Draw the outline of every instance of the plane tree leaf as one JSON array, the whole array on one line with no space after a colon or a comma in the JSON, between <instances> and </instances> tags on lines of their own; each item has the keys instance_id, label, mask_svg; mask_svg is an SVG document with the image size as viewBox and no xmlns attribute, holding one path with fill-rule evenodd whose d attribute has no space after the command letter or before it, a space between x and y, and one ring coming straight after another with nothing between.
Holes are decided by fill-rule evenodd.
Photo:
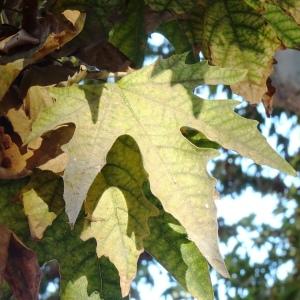
<instances>
[{"instance_id":1,"label":"plane tree leaf","mask_svg":"<svg viewBox=\"0 0 300 300\"><path fill-rule=\"evenodd\" d=\"M296 172L268 145L257 129L257 122L244 119L234 113L235 100L208 101L194 95L194 89L201 84L225 84L254 104L272 93L269 77L275 51L281 47L299 48L300 39L299 22L299 5L297 0L183 0L129 0L77 0L71 1L60 0L56 1L30 1L35 7L31 12L22 0L1 8L2 25L0 35L0 108L1 114L0 145L0 281L3 277L9 286L1 284L1 297L9 298L12 292L17 299L37 298L39 277L38 257L40 264L53 259L59 261L61 280L60 299L120 299L129 294L130 285L135 275L140 254L145 250L162 263L194 297L207 300L213 297L208 268L208 262L222 275L228 276L218 245L215 199L215 180L207 173L207 162L219 154L218 149L223 147L292 175ZM141 67L145 55L144 50L148 34L156 29L169 39L176 53L189 51L189 55L176 55L134 72L131 67ZM26 31L31 15L38 30ZM199 50L215 67L205 61L198 63ZM56 84L56 87L37 87L38 83L44 85ZM113 83L109 72L118 72Z\"/></svg>"},{"instance_id":2,"label":"plane tree leaf","mask_svg":"<svg viewBox=\"0 0 300 300\"><path fill-rule=\"evenodd\" d=\"M93 220L89 230L81 235L81 239L85 240L91 237L95 236L98 244L97 251L98 256L106 255L114 264L118 269L120 276L120 283L123 296L128 295L131 282L135 276L139 256L142 252L142 249L136 245L136 240L134 233L130 236L127 235L127 230L129 221L126 200L122 192L118 188L112 187L105 191L101 198L99 205L96 208L92 216Z\"/></svg>"},{"instance_id":3,"label":"plane tree leaf","mask_svg":"<svg viewBox=\"0 0 300 300\"><path fill-rule=\"evenodd\" d=\"M217 244L217 229L215 207L213 200L215 194L214 181L206 172L206 165L208 160L218 155L218 151L207 148L198 148L185 139L180 131L180 127L187 126L200 131L209 139L227 148L232 149L247 157L254 159L257 163L266 164L286 172L294 174L292 169L266 142L256 128L256 122L246 120L233 113L234 101L208 101L202 100L193 95L192 90L197 84L221 82L231 84L245 76L245 71L212 67L205 62L192 65L185 64L185 56L174 56L167 60L164 60L126 76L116 84L76 86L65 88L49 88L49 92L56 100L55 104L44 111L33 125L32 139L61 124L72 122L77 126L71 142L62 148L71 156L64 175L66 209L71 223L74 223L89 188L95 177L104 165L106 154L118 136L127 134L133 137L140 147L143 156L144 166L148 173L152 191L161 201L165 210L173 215L186 229L189 237L213 266L223 275L227 275Z\"/></svg>"},{"instance_id":4,"label":"plane tree leaf","mask_svg":"<svg viewBox=\"0 0 300 300\"><path fill-rule=\"evenodd\" d=\"M196 57L199 51L203 51L205 57L210 60L213 64L224 67L235 67L249 70L248 75L242 82L232 85L232 90L252 103L259 103L268 93L266 82L272 71L273 58L276 51L282 47L299 48L300 28L299 5L298 1L285 1L273 0L269 1L257 0L246 0L242 1L234 0L227 1L223 0L182 1L150 0L145 2L154 10L159 12L172 11L172 17L161 22L156 30L166 36L173 46L176 54L185 51L193 51Z\"/></svg>"},{"instance_id":5,"label":"plane tree leaf","mask_svg":"<svg viewBox=\"0 0 300 300\"><path fill-rule=\"evenodd\" d=\"M268 1L260 0L244 0L246 3L255 9L260 11L263 12L263 9L264 5L274 4L275 5L282 9L283 9L284 13L293 17L298 24L300 23L300 4L298 0L272 0Z\"/></svg>"},{"instance_id":6,"label":"plane tree leaf","mask_svg":"<svg viewBox=\"0 0 300 300\"><path fill-rule=\"evenodd\" d=\"M207 262L194 243L190 241L184 231L184 228L170 215L162 213L159 217L150 219L150 224L151 234L145 242L145 249L150 254L171 273L186 290L192 295L198 299L209 300L213 300L213 295Z\"/></svg>"},{"instance_id":7,"label":"plane tree leaf","mask_svg":"<svg viewBox=\"0 0 300 300\"><path fill-rule=\"evenodd\" d=\"M3 112L5 113L12 124L15 132L19 135L23 142L27 138L30 133L31 129L31 125L38 115L44 108L53 104L53 100L49 97L47 93L43 93L43 90L37 88L34 91L34 93L30 91L26 96L23 101L23 106L16 108L12 103L11 107L7 108L3 107Z\"/></svg>"},{"instance_id":8,"label":"plane tree leaf","mask_svg":"<svg viewBox=\"0 0 300 300\"><path fill-rule=\"evenodd\" d=\"M34 190L29 190L23 193L24 212L27 215L32 237L35 238L41 239L46 228L51 225L56 216L55 213L49 211L48 207L42 199L38 195Z\"/></svg>"},{"instance_id":9,"label":"plane tree leaf","mask_svg":"<svg viewBox=\"0 0 300 300\"><path fill-rule=\"evenodd\" d=\"M89 192L85 205L85 209L91 221L89 225L80 237L85 240L94 237L97 241L97 253L100 258L103 255L107 256L110 260L118 269L120 276L120 283L123 296L128 294L131 282L135 276L139 256L143 251L143 240L149 235L148 221L149 217L157 215L159 211L144 196L142 188L144 183L147 179L147 175L143 169L142 160L136 143L128 136L122 136L115 142L106 159L107 163L95 180Z\"/></svg>"},{"instance_id":10,"label":"plane tree leaf","mask_svg":"<svg viewBox=\"0 0 300 300\"><path fill-rule=\"evenodd\" d=\"M300 4L298 0L274 0L273 3L279 5L286 11L295 19L298 24L300 24Z\"/></svg>"},{"instance_id":11,"label":"plane tree leaf","mask_svg":"<svg viewBox=\"0 0 300 300\"><path fill-rule=\"evenodd\" d=\"M1 158L0 177L4 179L23 177L29 174L33 169L37 167L44 170L49 170L58 173L63 172L68 158L66 154L61 151L60 146L68 142L72 136L75 128L70 123L65 125L36 139L23 148L15 134L11 137L5 133L6 128L1 128ZM7 99L2 102L3 106L3 113L11 123L14 131L20 137L21 141L25 141L31 131L32 122L36 119L38 115L44 108L53 105L53 100L45 90L37 88L28 93L23 101L23 105L17 107L12 103L7 107Z\"/></svg>"},{"instance_id":12,"label":"plane tree leaf","mask_svg":"<svg viewBox=\"0 0 300 300\"><path fill-rule=\"evenodd\" d=\"M270 23L272 27L276 32L279 38L287 48L300 48L300 25L296 23L296 22L292 17L285 13L283 9L281 9L278 5L270 4L265 3L264 7L265 11L264 18Z\"/></svg>"},{"instance_id":13,"label":"plane tree leaf","mask_svg":"<svg viewBox=\"0 0 300 300\"><path fill-rule=\"evenodd\" d=\"M60 267L61 283L60 295L62 300L67 299L76 299L77 295L89 295L89 297L100 299L122 299L120 292L119 281L119 277L114 266L105 259L98 259L96 252L96 245L94 241L90 240L85 242L79 238L83 228L83 223L84 215L79 220L72 231L69 225L65 214L60 214L46 231L42 240L30 245L38 254L40 262L45 262L54 259L58 261Z\"/></svg>"},{"instance_id":14,"label":"plane tree leaf","mask_svg":"<svg viewBox=\"0 0 300 300\"><path fill-rule=\"evenodd\" d=\"M248 71L247 76L244 81L238 83L232 86L233 90L252 103L257 103L261 101L262 97L266 91L266 78L270 75L275 51L279 48L280 43L274 30L261 16L261 14L257 12L251 7L239 0L232 0L226 1L220 0L208 1L203 22L203 48L205 55L211 59L212 63L224 67L231 67L247 69Z\"/></svg>"}]
</instances>

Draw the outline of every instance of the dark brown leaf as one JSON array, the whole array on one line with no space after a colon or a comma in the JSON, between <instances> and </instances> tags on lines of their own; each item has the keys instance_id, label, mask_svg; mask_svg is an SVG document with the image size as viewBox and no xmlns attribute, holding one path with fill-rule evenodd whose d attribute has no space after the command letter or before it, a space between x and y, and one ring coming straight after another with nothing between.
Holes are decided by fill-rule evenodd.
<instances>
[{"instance_id":1,"label":"dark brown leaf","mask_svg":"<svg viewBox=\"0 0 300 300\"><path fill-rule=\"evenodd\" d=\"M19 47L31 45L35 45L39 44L39 40L28 33L23 29L21 29L15 34L9 37L8 37L0 42L0 52L7 54Z\"/></svg>"},{"instance_id":2,"label":"dark brown leaf","mask_svg":"<svg viewBox=\"0 0 300 300\"><path fill-rule=\"evenodd\" d=\"M60 82L68 80L68 78L76 73L77 68L69 66L65 64L61 65L57 64L45 64L43 65L33 65L28 67L22 74L19 86L19 90L20 94L19 95L20 99L25 98L29 88L32 86L46 86L56 84Z\"/></svg>"},{"instance_id":3,"label":"dark brown leaf","mask_svg":"<svg viewBox=\"0 0 300 300\"><path fill-rule=\"evenodd\" d=\"M21 178L28 175L30 172L26 167L26 156L21 154L19 147L14 143L9 135L4 132L4 128L0 126L0 179L12 179Z\"/></svg>"},{"instance_id":4,"label":"dark brown leaf","mask_svg":"<svg viewBox=\"0 0 300 300\"><path fill-rule=\"evenodd\" d=\"M272 115L273 107L273 95L275 94L276 90L276 88L272 85L272 81L270 77L269 76L266 82L267 90L267 92L263 95L262 99L263 105L264 105L267 117L269 117Z\"/></svg>"},{"instance_id":5,"label":"dark brown leaf","mask_svg":"<svg viewBox=\"0 0 300 300\"><path fill-rule=\"evenodd\" d=\"M117 48L110 43L104 40L100 40L80 50L76 55L80 59L84 62L91 66L95 66L100 69L104 69L113 72L127 71L129 66L131 65L131 61Z\"/></svg>"},{"instance_id":6,"label":"dark brown leaf","mask_svg":"<svg viewBox=\"0 0 300 300\"><path fill-rule=\"evenodd\" d=\"M38 263L36 254L24 245L15 234L3 225L0 225L0 280L5 280L10 286L15 298L18 300L37 300L38 298L39 288L41 276L41 272Z\"/></svg>"},{"instance_id":7,"label":"dark brown leaf","mask_svg":"<svg viewBox=\"0 0 300 300\"><path fill-rule=\"evenodd\" d=\"M56 173L60 173L64 170L68 160L68 156L61 150L61 146L68 143L74 134L75 128L74 124L67 124L45 134L35 149L33 145L29 144L28 149L32 151L33 155L28 159L27 164L27 168L31 170L37 167L46 170L50 170Z\"/></svg>"}]
</instances>

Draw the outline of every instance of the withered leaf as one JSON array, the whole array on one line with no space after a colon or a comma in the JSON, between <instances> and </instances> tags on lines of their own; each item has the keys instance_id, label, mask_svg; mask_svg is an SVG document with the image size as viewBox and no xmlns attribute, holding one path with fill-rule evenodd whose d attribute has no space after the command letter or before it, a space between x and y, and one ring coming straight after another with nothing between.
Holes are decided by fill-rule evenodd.
<instances>
[{"instance_id":1,"label":"withered leaf","mask_svg":"<svg viewBox=\"0 0 300 300\"><path fill-rule=\"evenodd\" d=\"M38 46L30 49L22 49L23 47L18 48L18 52L11 55L0 56L0 72L6 76L0 77L0 99L1 100L8 90L12 83L26 66L30 65L41 59L52 52L62 47L62 46L70 41L79 34L83 27L85 19L85 14L78 11L66 10L59 16L52 16L52 15L45 19L41 26L45 30L41 30L43 36L40 36ZM8 51L6 44L4 44L4 50ZM0 50L1 48L1 44L5 43L5 40L0 42ZM13 47L8 50L15 49L15 47Z\"/></svg>"},{"instance_id":2,"label":"withered leaf","mask_svg":"<svg viewBox=\"0 0 300 300\"><path fill-rule=\"evenodd\" d=\"M13 179L20 178L26 176L30 173L26 166L26 156L21 154L18 146L14 143L9 135L4 132L4 128L0 126L0 179Z\"/></svg>"},{"instance_id":3,"label":"withered leaf","mask_svg":"<svg viewBox=\"0 0 300 300\"><path fill-rule=\"evenodd\" d=\"M10 286L14 296L18 300L34 300L38 299L39 288L41 276L41 272L38 263L36 254L24 245L15 234L3 225L0 224L0 280L5 280Z\"/></svg>"},{"instance_id":4,"label":"withered leaf","mask_svg":"<svg viewBox=\"0 0 300 300\"><path fill-rule=\"evenodd\" d=\"M98 67L100 69L104 69L112 72L127 71L129 66L132 64L128 57L125 56L120 50L110 43L104 40L100 40L93 43L82 49L76 54L79 59L90 65Z\"/></svg>"},{"instance_id":5,"label":"withered leaf","mask_svg":"<svg viewBox=\"0 0 300 300\"><path fill-rule=\"evenodd\" d=\"M35 61L40 59L44 57L50 53L58 49L73 39L82 29L84 24L85 18L85 14L77 10L67 10L63 12L63 17L55 20L53 25L52 23L52 31L47 38L42 48L41 48L33 55L32 59Z\"/></svg>"},{"instance_id":6,"label":"withered leaf","mask_svg":"<svg viewBox=\"0 0 300 300\"><path fill-rule=\"evenodd\" d=\"M39 44L39 39L36 38L29 34L23 29L21 29L16 33L8 37L0 42L0 52L7 54L12 50L19 47L29 45L35 45Z\"/></svg>"},{"instance_id":7,"label":"withered leaf","mask_svg":"<svg viewBox=\"0 0 300 300\"><path fill-rule=\"evenodd\" d=\"M61 150L61 146L68 143L74 134L75 128L72 124L67 124L60 127L55 130L51 131L44 135L42 139L38 139L28 145L28 150L32 152L32 156L29 157L27 163L27 168L31 170L37 167L44 170L49 170L58 173L63 172L66 166L68 159L68 155Z\"/></svg>"}]
</instances>

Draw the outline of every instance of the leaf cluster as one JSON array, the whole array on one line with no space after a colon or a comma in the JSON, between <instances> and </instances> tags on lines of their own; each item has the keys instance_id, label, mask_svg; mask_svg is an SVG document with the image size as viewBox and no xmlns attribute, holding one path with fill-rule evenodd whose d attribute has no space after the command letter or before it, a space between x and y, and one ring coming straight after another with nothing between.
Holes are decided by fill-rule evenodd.
<instances>
[{"instance_id":1,"label":"leaf cluster","mask_svg":"<svg viewBox=\"0 0 300 300\"><path fill-rule=\"evenodd\" d=\"M213 298L208 269L208 263L226 278L228 273L218 247L218 232L215 203L215 181L207 172L207 161L217 156L219 147L233 150L259 164L268 165L294 176L294 169L275 152L257 130L257 122L243 118L233 112L237 102L230 100L219 101L201 99L192 92L200 84L225 84L251 102L257 103L262 97L269 111L273 89L268 79L274 53L281 45L297 48L299 30L296 4L259 1L138 1L134 0L44 1L25 0L20 1L1 1L0 48L0 179L0 222L8 239L0 238L0 251L6 259L0 262L0 279L6 279L16 299L36 299L40 276L29 278L25 268L22 272L25 281L31 281L30 285L22 286L21 279L12 283L7 272L16 269L16 261L11 254L11 247L17 247L17 253L24 261L29 252L34 259L27 262L39 274L38 265L52 259L58 260L61 279L61 299L120 299L129 295L131 283L135 276L139 257L145 250L167 268L189 293L200 300ZM155 30L164 34L171 42L177 54L143 68L147 35ZM208 61L199 61L198 56L201 49Z\"/></svg>"}]
</instances>

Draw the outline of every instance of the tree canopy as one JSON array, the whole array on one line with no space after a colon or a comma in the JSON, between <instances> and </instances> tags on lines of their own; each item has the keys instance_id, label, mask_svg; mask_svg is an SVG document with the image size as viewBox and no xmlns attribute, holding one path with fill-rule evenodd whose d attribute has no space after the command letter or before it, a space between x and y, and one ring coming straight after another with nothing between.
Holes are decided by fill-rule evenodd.
<instances>
[{"instance_id":1,"label":"tree canopy","mask_svg":"<svg viewBox=\"0 0 300 300\"><path fill-rule=\"evenodd\" d=\"M258 122L239 115L234 111L239 102L232 100L209 100L200 98L194 91L197 86L222 84L252 104L263 102L268 116L272 113L272 98L276 90L271 78L275 52L279 49L288 48L298 49L300 45L300 22L298 1L200 0L171 1L133 0L45 1L23 0L9 1L1 0L0 5L0 180L0 274L2 299L37 299L41 280L40 265L56 258L61 278L60 299L120 299L128 297L131 283L136 275L138 259L144 251L148 253L164 266L189 293L198 299L213 299L213 292L210 280L208 264L224 277L229 275L218 246L218 229L215 200L218 196L215 188L216 180L207 172L207 162L220 154L220 148L230 150L259 164L269 166L292 176L296 176L297 163L292 162L293 167L270 146L257 128ZM147 44L148 35L157 31L167 37L172 49L165 59L160 59L147 67L143 63L150 50ZM229 175L235 178L240 174L236 165ZM231 191L238 193L241 187L233 185ZM214 175L223 182L224 194L227 188L222 177ZM257 178L256 184L263 182L264 178ZM226 166L221 165L218 170L225 170Z\"/></svg>"}]
</instances>

